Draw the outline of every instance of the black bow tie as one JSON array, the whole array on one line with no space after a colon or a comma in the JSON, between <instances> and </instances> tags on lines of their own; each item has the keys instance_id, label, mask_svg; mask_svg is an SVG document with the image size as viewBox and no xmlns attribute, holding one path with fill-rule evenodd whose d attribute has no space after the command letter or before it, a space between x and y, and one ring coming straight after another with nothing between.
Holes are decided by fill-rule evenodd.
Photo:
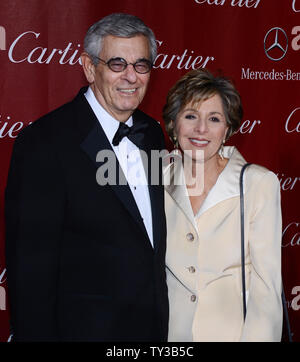
<instances>
[{"instance_id":1,"label":"black bow tie","mask_svg":"<svg viewBox=\"0 0 300 362\"><path fill-rule=\"evenodd\" d=\"M136 146L143 149L145 145L144 139L145 137L145 130L146 130L148 126L148 122L144 122L138 121L140 122L135 122L133 126L132 127L128 127L125 123L121 122L117 131L114 136L112 143L116 147L124 137L128 137L129 140L133 142Z\"/></svg>"}]
</instances>

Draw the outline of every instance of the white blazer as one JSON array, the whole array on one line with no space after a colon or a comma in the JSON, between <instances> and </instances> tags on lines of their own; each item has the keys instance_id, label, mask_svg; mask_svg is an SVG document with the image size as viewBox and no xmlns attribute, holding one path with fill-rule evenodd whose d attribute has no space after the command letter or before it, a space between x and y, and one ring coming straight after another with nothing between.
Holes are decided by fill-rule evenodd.
<instances>
[{"instance_id":1,"label":"white blazer","mask_svg":"<svg viewBox=\"0 0 300 362\"><path fill-rule=\"evenodd\" d=\"M168 341L281 341L282 328L281 277L281 240L282 226L279 182L275 174L263 167L253 164L245 171L244 178L245 212L245 256L246 270L247 312L245 324L243 320L241 268L239 179L241 168L246 162L235 147L225 147L225 155L229 161L203 203L195 218L183 181L184 177L182 167L175 162L166 167L164 171L165 180L170 180L169 184L165 184L165 201L167 221L167 254L166 258L170 308L169 331ZM177 180L174 185L175 176Z\"/></svg>"}]
</instances>

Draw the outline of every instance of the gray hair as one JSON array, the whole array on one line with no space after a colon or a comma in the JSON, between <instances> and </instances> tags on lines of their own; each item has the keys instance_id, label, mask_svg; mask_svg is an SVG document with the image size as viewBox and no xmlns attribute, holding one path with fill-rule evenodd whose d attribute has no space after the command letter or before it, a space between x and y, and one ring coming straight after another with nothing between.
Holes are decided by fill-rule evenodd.
<instances>
[{"instance_id":1,"label":"gray hair","mask_svg":"<svg viewBox=\"0 0 300 362\"><path fill-rule=\"evenodd\" d=\"M103 37L110 35L120 37L129 38L138 35L144 35L148 40L150 52L150 61L154 64L157 52L156 38L152 30L144 24L142 20L136 16L124 13L113 13L103 18L91 26L88 30L84 40L84 50L92 59L94 64L97 65L99 61L97 58L101 50Z\"/></svg>"}]
</instances>

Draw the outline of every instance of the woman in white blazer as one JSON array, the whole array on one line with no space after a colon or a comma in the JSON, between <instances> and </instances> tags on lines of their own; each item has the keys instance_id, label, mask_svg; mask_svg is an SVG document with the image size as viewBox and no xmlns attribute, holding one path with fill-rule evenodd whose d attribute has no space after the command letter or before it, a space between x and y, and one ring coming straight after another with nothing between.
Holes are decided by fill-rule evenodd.
<instances>
[{"instance_id":1,"label":"woman in white blazer","mask_svg":"<svg viewBox=\"0 0 300 362\"><path fill-rule=\"evenodd\" d=\"M180 79L170 91L163 112L166 129L176 148L172 155L172 162L165 167L165 201L167 221L167 278L170 304L169 341L280 341L282 330L281 276L281 226L280 186L275 174L260 165L250 165L244 175L245 219L245 252L247 312L245 322L243 316L241 264L240 201L239 179L241 168L247 162L235 147L224 147L224 143L239 127L243 113L239 94L230 81L223 77L214 77L210 72L201 69L190 72Z\"/></svg>"}]
</instances>

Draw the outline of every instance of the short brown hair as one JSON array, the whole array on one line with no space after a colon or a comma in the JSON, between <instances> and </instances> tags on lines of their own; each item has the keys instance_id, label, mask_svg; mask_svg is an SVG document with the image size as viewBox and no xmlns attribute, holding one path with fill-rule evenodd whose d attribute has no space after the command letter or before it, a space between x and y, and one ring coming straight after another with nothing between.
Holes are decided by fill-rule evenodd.
<instances>
[{"instance_id":1,"label":"short brown hair","mask_svg":"<svg viewBox=\"0 0 300 362\"><path fill-rule=\"evenodd\" d=\"M177 115L189 102L196 103L206 100L217 93L221 97L228 127L229 127L226 136L226 140L239 129L243 114L243 110L239 93L229 79L222 76L214 76L212 73L205 69L197 69L187 73L175 83L168 93L166 103L163 109L163 116L165 123L166 130L170 138L174 143L174 125Z\"/></svg>"}]
</instances>

